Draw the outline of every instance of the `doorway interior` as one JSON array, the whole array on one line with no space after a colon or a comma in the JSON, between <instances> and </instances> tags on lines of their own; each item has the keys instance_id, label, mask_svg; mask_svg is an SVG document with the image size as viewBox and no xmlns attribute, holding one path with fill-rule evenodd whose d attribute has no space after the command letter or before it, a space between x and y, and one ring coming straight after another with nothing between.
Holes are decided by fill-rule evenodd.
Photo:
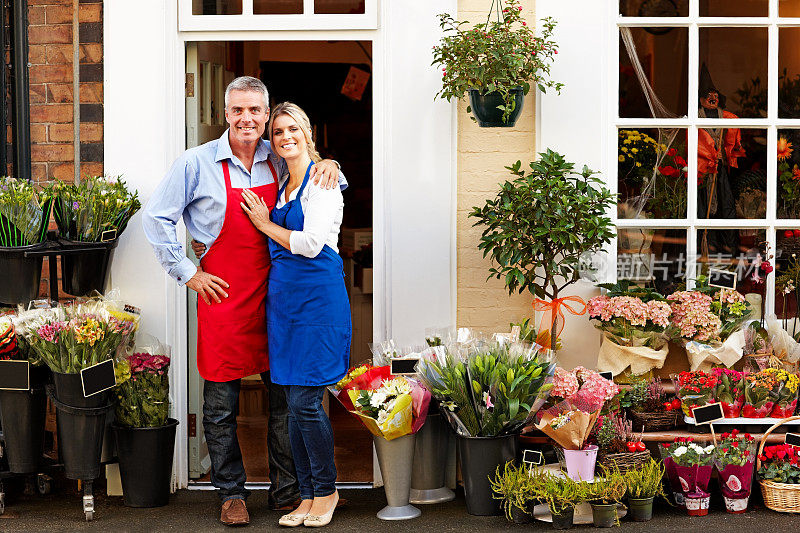
<instances>
[{"instance_id":1,"label":"doorway interior","mask_svg":"<svg viewBox=\"0 0 800 533\"><path fill-rule=\"evenodd\" d=\"M296 103L309 114L317 148L323 158L335 159L340 163L349 185L345 195L345 209L339 246L344 263L346 285L350 299L353 327L351 366L370 358L368 343L372 342L373 320L372 289L373 151L372 44L368 41L209 41L187 43L186 148L218 138L227 128L224 116L224 89L237 76L248 75L260 78L270 91L270 108L286 100ZM268 481L266 439L269 410L266 391L258 376L243 378L239 405L238 434L248 480L257 487ZM327 406L334 430L335 454L339 483L371 483L373 479L372 439L361 423L343 409L335 399L328 398ZM187 339L189 348L189 475L193 484L208 484L210 466L202 430L202 380L196 370L196 294L189 290Z\"/></svg>"}]
</instances>

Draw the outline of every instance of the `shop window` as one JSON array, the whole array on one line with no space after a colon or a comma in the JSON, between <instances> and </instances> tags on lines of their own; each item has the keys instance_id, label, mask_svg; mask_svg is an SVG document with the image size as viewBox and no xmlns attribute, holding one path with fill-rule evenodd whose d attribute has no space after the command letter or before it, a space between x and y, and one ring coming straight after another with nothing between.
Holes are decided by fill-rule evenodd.
<instances>
[{"instance_id":1,"label":"shop window","mask_svg":"<svg viewBox=\"0 0 800 533\"><path fill-rule=\"evenodd\" d=\"M192 0L192 15L233 15L242 14L242 0Z\"/></svg>"},{"instance_id":2,"label":"shop window","mask_svg":"<svg viewBox=\"0 0 800 533\"><path fill-rule=\"evenodd\" d=\"M795 27L789 28L779 28L779 48L778 61L779 79L778 102L778 118L800 118L800 28ZM800 11L795 15L800 16Z\"/></svg>"},{"instance_id":3,"label":"shop window","mask_svg":"<svg viewBox=\"0 0 800 533\"><path fill-rule=\"evenodd\" d=\"M617 278L633 280L640 284L654 287L663 294L670 294L684 287L687 265L687 237L685 229L630 228L618 228L616 268Z\"/></svg>"},{"instance_id":4,"label":"shop window","mask_svg":"<svg viewBox=\"0 0 800 533\"><path fill-rule=\"evenodd\" d=\"M689 10L689 0L620 0L619 7L620 14L623 16L640 17L667 17L688 16Z\"/></svg>"},{"instance_id":5,"label":"shop window","mask_svg":"<svg viewBox=\"0 0 800 533\"><path fill-rule=\"evenodd\" d=\"M779 129L776 154L777 164L777 201L776 206L778 219L800 219L800 130L794 129Z\"/></svg>"},{"instance_id":6,"label":"shop window","mask_svg":"<svg viewBox=\"0 0 800 533\"><path fill-rule=\"evenodd\" d=\"M314 12L317 14L363 14L365 11L365 0L314 0Z\"/></svg>"},{"instance_id":7,"label":"shop window","mask_svg":"<svg viewBox=\"0 0 800 533\"><path fill-rule=\"evenodd\" d=\"M303 0L253 0L253 14L303 14Z\"/></svg>"},{"instance_id":8,"label":"shop window","mask_svg":"<svg viewBox=\"0 0 800 533\"><path fill-rule=\"evenodd\" d=\"M701 17L768 17L769 0L700 0L699 13Z\"/></svg>"}]
</instances>

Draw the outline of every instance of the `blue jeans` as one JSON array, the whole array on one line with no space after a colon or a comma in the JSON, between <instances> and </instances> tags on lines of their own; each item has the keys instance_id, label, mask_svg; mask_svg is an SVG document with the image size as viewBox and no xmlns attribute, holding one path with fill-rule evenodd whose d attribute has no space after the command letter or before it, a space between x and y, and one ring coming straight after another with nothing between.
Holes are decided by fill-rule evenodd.
<instances>
[{"instance_id":1,"label":"blue jeans","mask_svg":"<svg viewBox=\"0 0 800 533\"><path fill-rule=\"evenodd\" d=\"M310 499L332 495L336 490L335 485L337 474L334 462L334 443L331 423L322 406L323 395L326 388L322 386L285 385L284 388L289 410L289 434L301 499Z\"/></svg>"},{"instance_id":2,"label":"blue jeans","mask_svg":"<svg viewBox=\"0 0 800 533\"><path fill-rule=\"evenodd\" d=\"M246 499L250 492L245 487L246 476L237 435L237 421L241 380L224 382L204 381L203 425L211 462L211 482L218 490L222 501L237 498ZM272 384L268 372L261 375L269 394L269 415L267 441L270 487L268 499L271 507L292 504L298 497L297 482L288 435L288 409L284 392L280 385Z\"/></svg>"}]
</instances>

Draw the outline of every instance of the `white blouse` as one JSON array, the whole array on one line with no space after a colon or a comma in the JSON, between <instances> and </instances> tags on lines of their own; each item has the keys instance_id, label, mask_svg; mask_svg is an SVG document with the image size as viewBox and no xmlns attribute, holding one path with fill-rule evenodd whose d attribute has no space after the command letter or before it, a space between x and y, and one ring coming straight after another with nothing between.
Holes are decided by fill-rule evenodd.
<instances>
[{"instance_id":1,"label":"white blouse","mask_svg":"<svg viewBox=\"0 0 800 533\"><path fill-rule=\"evenodd\" d=\"M304 226L302 231L292 231L289 240L291 253L311 258L315 258L326 244L338 254L338 237L343 216L343 196L340 188L326 189L314 184L310 178L300 199L301 208L304 214ZM284 191L278 198L276 208L281 208L286 204ZM289 201L296 199L300 186L289 195ZM288 174L280 180L281 187L288 178Z\"/></svg>"}]
</instances>

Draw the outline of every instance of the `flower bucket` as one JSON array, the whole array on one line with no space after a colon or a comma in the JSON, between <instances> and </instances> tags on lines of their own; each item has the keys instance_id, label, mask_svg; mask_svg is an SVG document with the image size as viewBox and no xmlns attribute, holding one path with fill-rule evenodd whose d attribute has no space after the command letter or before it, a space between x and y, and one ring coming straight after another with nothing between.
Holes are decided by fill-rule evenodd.
<instances>
[{"instance_id":1,"label":"flower bucket","mask_svg":"<svg viewBox=\"0 0 800 533\"><path fill-rule=\"evenodd\" d=\"M710 495L703 492L694 492L686 495L685 499L687 512L689 516L705 516L708 514L710 502Z\"/></svg>"},{"instance_id":2,"label":"flower bucket","mask_svg":"<svg viewBox=\"0 0 800 533\"><path fill-rule=\"evenodd\" d=\"M480 90L476 89L469 89L469 95L470 107L480 127L513 127L520 115L523 107L524 99L523 88L514 88L509 91L513 96L515 104L515 108L505 122L502 118L503 111L496 108L504 103L501 94L496 91L481 94Z\"/></svg>"},{"instance_id":3,"label":"flower bucket","mask_svg":"<svg viewBox=\"0 0 800 533\"><path fill-rule=\"evenodd\" d=\"M441 415L430 410L424 425L416 434L416 439L411 481L410 504L429 504L442 503L453 500L455 496L454 492L445 486L445 470L450 443L450 431Z\"/></svg>"},{"instance_id":4,"label":"flower bucket","mask_svg":"<svg viewBox=\"0 0 800 533\"><path fill-rule=\"evenodd\" d=\"M167 425L157 427L135 428L121 426L116 424L112 425L116 441L119 462L124 504L130 507L158 507L167 505L169 500L172 472L175 439L178 420L168 419Z\"/></svg>"},{"instance_id":5,"label":"flower bucket","mask_svg":"<svg viewBox=\"0 0 800 533\"><path fill-rule=\"evenodd\" d=\"M464 486L467 511L470 515L486 516L501 515L500 501L493 498L493 493L490 483L490 477L494 476L498 467L515 458L517 454L516 434L497 437L468 437L458 436L458 449Z\"/></svg>"},{"instance_id":6,"label":"flower bucket","mask_svg":"<svg viewBox=\"0 0 800 533\"><path fill-rule=\"evenodd\" d=\"M635 498L630 498L628 499L630 511L630 515L633 521L642 522L648 521L652 519L654 497L653 497L639 499Z\"/></svg>"},{"instance_id":7,"label":"flower bucket","mask_svg":"<svg viewBox=\"0 0 800 533\"><path fill-rule=\"evenodd\" d=\"M675 470L679 483L678 487L683 491L685 498L691 493L698 491L705 493L707 491L709 482L713 471L713 465L703 465L683 466L675 464Z\"/></svg>"},{"instance_id":8,"label":"flower bucket","mask_svg":"<svg viewBox=\"0 0 800 533\"><path fill-rule=\"evenodd\" d=\"M590 445L581 450L564 450L565 461L568 475L574 481L581 481L592 482L594 479L594 472L597 459L598 446L594 445Z\"/></svg>"},{"instance_id":9,"label":"flower bucket","mask_svg":"<svg viewBox=\"0 0 800 533\"><path fill-rule=\"evenodd\" d=\"M570 529L573 527L574 513L574 507L566 509L560 514L552 513L552 523L553 529L561 530Z\"/></svg>"},{"instance_id":10,"label":"flower bucket","mask_svg":"<svg viewBox=\"0 0 800 533\"><path fill-rule=\"evenodd\" d=\"M617 511L617 503L607 504L597 504L593 503L591 504L593 519L593 523L595 527L608 528L615 526L618 522Z\"/></svg>"},{"instance_id":11,"label":"flower bucket","mask_svg":"<svg viewBox=\"0 0 800 533\"><path fill-rule=\"evenodd\" d=\"M373 437L384 486L387 501L387 505L376 514L378 518L384 520L407 520L420 516L421 511L408 503L411 487L411 475L415 446L415 434L410 434L387 441L384 437L377 436Z\"/></svg>"},{"instance_id":12,"label":"flower bucket","mask_svg":"<svg viewBox=\"0 0 800 533\"><path fill-rule=\"evenodd\" d=\"M80 374L76 373L72 374L53 372L53 380L55 388L55 398L59 401L71 407L86 408L93 408L106 405L110 396L110 391L105 391L92 395L88 397L84 397Z\"/></svg>"},{"instance_id":13,"label":"flower bucket","mask_svg":"<svg viewBox=\"0 0 800 533\"><path fill-rule=\"evenodd\" d=\"M76 296L84 296L96 291L104 293L110 265L113 257L113 252L117 245L118 239L104 243L95 243L75 242L70 244L77 246L94 246L100 249L64 253L61 255L62 275L62 288L64 292Z\"/></svg>"},{"instance_id":14,"label":"flower bucket","mask_svg":"<svg viewBox=\"0 0 800 533\"><path fill-rule=\"evenodd\" d=\"M0 302L7 304L27 304L32 300L36 299L39 294L43 256L25 257L25 252L37 250L43 248L44 244L35 245L14 247L0 247L0 270L3 274L0 278Z\"/></svg>"},{"instance_id":15,"label":"flower bucket","mask_svg":"<svg viewBox=\"0 0 800 533\"><path fill-rule=\"evenodd\" d=\"M770 416L774 408L774 402L770 401L766 401L763 406L758 407L746 402L741 411L741 416L745 418L765 418Z\"/></svg>"},{"instance_id":16,"label":"flower bucket","mask_svg":"<svg viewBox=\"0 0 800 533\"><path fill-rule=\"evenodd\" d=\"M667 456L663 458L663 460L665 467L666 473L676 506L681 507L685 507L684 494L682 490L681 484L676 471L676 465L672 458Z\"/></svg>"},{"instance_id":17,"label":"flower bucket","mask_svg":"<svg viewBox=\"0 0 800 533\"><path fill-rule=\"evenodd\" d=\"M43 455L46 408L46 395L42 386L22 391L4 390L0 391L0 415L9 469L12 473L24 474L36 472L39 467Z\"/></svg>"},{"instance_id":18,"label":"flower bucket","mask_svg":"<svg viewBox=\"0 0 800 533\"><path fill-rule=\"evenodd\" d=\"M720 487L725 501L726 509L729 513L738 514L746 512L751 491L752 480L754 469L754 464L751 460L744 465L738 465L730 464L721 469L718 468Z\"/></svg>"}]
</instances>

